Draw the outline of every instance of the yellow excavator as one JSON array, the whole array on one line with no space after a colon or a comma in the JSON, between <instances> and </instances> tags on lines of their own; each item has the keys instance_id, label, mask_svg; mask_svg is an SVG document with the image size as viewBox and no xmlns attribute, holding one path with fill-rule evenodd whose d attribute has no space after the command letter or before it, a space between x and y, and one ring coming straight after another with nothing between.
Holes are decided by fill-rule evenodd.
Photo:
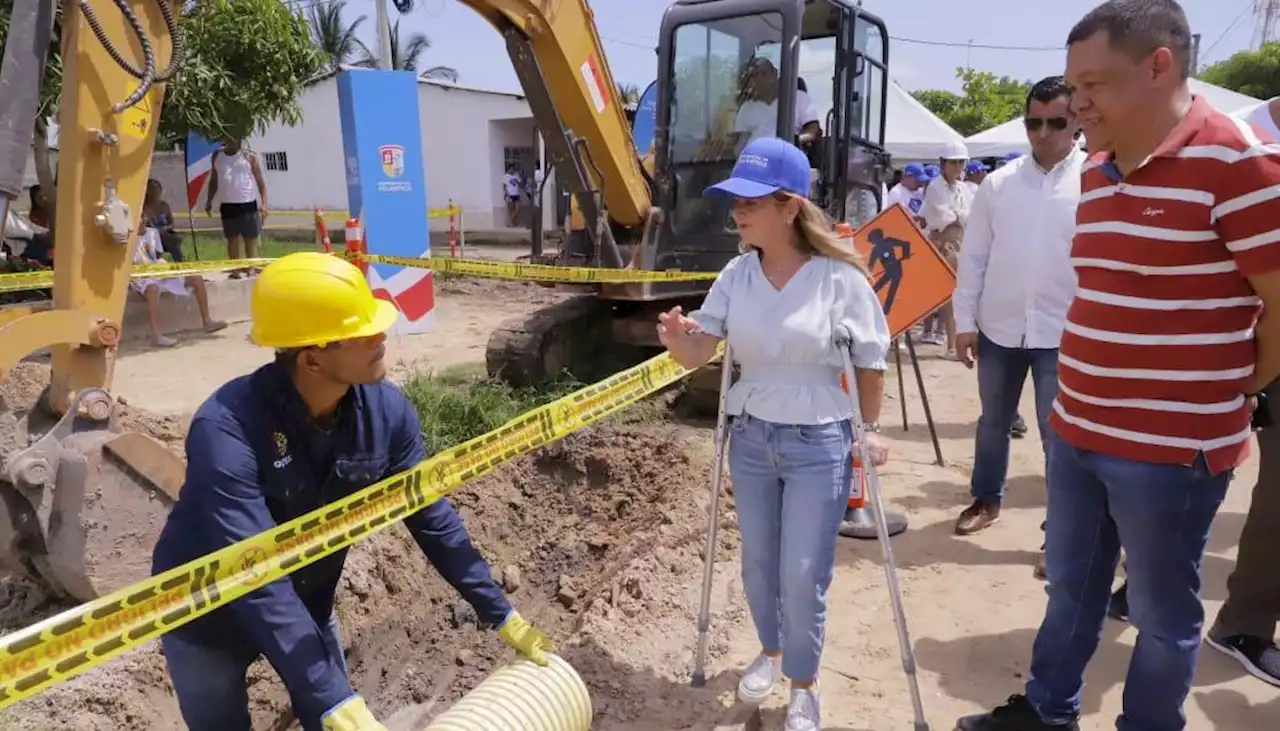
<instances>
[{"instance_id":1,"label":"yellow excavator","mask_svg":"<svg viewBox=\"0 0 1280 731\"><path fill-rule=\"evenodd\" d=\"M746 139L732 120L745 101L761 102L776 116L778 136L793 137L798 78L805 78L815 107L826 110L820 136L809 140L815 198L837 221L873 216L887 159L883 152L887 51L885 25L848 0L679 0L666 11L659 31L657 130L651 163L642 165L586 0L462 0L501 32L558 177L573 194L584 225L563 251L566 264L717 272L737 252L738 242L724 202L700 198L703 187L727 174ZM119 431L111 385L146 179L150 168L165 81L180 72L183 46L170 0L70 0L63 3L63 67L55 221L56 257L52 302L0 309L0 380L28 354L51 349L52 379L34 409L20 414L0 405L0 562L81 601L100 596L149 575L150 550L183 478L183 460L146 435ZM609 284L503 326L492 338L486 355L490 372L513 383L529 383L570 371L582 379L603 374L618 360L633 362L655 347L654 312L678 302L693 307L705 293L706 283ZM0 75L0 200L6 208L20 197L56 0L14 0ZM774 71L758 89L744 80L765 65Z\"/></svg>"}]
</instances>

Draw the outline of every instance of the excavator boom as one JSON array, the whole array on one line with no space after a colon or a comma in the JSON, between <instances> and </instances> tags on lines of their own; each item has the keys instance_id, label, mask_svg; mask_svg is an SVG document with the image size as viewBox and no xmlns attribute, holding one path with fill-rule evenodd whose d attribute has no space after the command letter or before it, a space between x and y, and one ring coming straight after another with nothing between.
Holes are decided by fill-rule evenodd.
<instances>
[{"instance_id":1,"label":"excavator boom","mask_svg":"<svg viewBox=\"0 0 1280 731\"><path fill-rule=\"evenodd\" d=\"M81 0L66 3L62 23L62 76L56 206L52 229L56 244L53 298L47 305L0 309L0 379L29 354L48 348L52 351L51 384L35 405L0 404L0 561L78 599L87 600L149 575L150 550L176 493L182 470L181 460L152 438L116 431L110 387L126 300L140 213L154 146L164 81L172 76L182 58L176 31L176 9L166 0ZM0 151L29 150L43 66L33 62L47 49L55 0L15 0L3 67L7 102L0 110ZM0 191L10 203L20 189L11 165L0 166Z\"/></svg>"}]
</instances>

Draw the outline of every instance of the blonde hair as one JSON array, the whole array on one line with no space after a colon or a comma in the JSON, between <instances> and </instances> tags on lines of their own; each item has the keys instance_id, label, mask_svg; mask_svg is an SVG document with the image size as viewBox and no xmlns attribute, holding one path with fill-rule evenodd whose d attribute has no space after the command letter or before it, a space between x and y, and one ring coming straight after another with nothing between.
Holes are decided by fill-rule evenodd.
<instances>
[{"instance_id":1,"label":"blonde hair","mask_svg":"<svg viewBox=\"0 0 1280 731\"><path fill-rule=\"evenodd\" d=\"M862 256L851 246L846 244L835 232L832 221L820 207L808 198L800 195L785 194L799 204L799 211L793 223L799 247L806 254L829 257L850 264L866 275L868 270ZM743 248L749 250L756 249L744 243Z\"/></svg>"}]
</instances>

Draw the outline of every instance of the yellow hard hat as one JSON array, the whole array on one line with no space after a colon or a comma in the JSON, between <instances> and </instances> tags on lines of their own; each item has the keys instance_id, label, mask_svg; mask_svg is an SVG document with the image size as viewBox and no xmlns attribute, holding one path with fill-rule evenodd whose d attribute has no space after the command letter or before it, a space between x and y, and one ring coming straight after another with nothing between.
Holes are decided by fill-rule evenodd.
<instances>
[{"instance_id":1,"label":"yellow hard hat","mask_svg":"<svg viewBox=\"0 0 1280 731\"><path fill-rule=\"evenodd\" d=\"M251 340L258 345L280 349L298 348L375 335L385 332L395 323L399 313L393 304L374 297L362 272L353 264L337 256L316 252L299 252L286 255L264 267L252 289L250 306L252 319Z\"/></svg>"}]
</instances>

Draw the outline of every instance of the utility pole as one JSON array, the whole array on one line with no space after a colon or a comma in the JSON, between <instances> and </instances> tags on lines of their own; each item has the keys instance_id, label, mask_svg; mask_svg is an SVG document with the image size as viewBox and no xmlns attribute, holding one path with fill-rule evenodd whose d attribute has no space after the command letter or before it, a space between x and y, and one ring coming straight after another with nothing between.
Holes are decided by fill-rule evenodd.
<instances>
[{"instance_id":1,"label":"utility pole","mask_svg":"<svg viewBox=\"0 0 1280 731\"><path fill-rule=\"evenodd\" d=\"M1201 33L1193 33L1191 39L1191 53L1190 74L1194 77L1198 75L1199 67L1199 60L1201 44Z\"/></svg>"},{"instance_id":2,"label":"utility pole","mask_svg":"<svg viewBox=\"0 0 1280 731\"><path fill-rule=\"evenodd\" d=\"M973 44L973 40L972 38L968 40L966 56L966 69L971 69L971 57Z\"/></svg>"},{"instance_id":3,"label":"utility pole","mask_svg":"<svg viewBox=\"0 0 1280 731\"><path fill-rule=\"evenodd\" d=\"M378 48L379 68L386 70L392 69L392 62L390 28L390 20L386 5L389 0L375 0L377 12L376 18L379 30L378 41Z\"/></svg>"}]
</instances>

